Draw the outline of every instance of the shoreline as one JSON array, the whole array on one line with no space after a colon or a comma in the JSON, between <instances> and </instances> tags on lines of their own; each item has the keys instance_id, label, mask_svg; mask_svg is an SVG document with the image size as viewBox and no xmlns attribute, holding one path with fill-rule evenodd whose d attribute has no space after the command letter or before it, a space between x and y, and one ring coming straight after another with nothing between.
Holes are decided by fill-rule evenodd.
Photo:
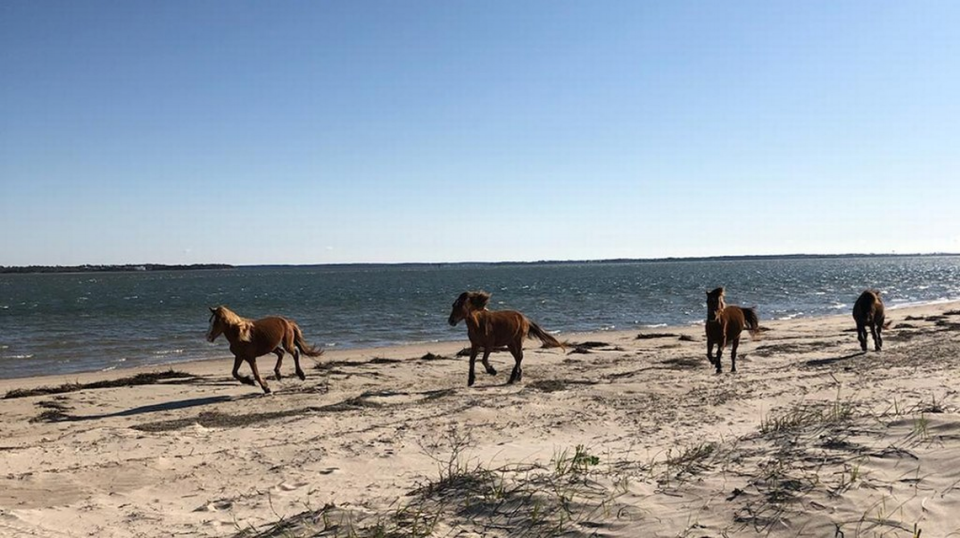
<instances>
[{"instance_id":1,"label":"shoreline","mask_svg":"<svg viewBox=\"0 0 960 538\"><path fill-rule=\"evenodd\" d=\"M11 390L8 386L20 380L33 388L36 383L47 381L54 385L76 382L87 383L157 371L183 369L190 373L211 374L222 365L229 372L234 360L222 338L215 343L222 348L222 356L205 359L126 367L120 366L103 370L90 370L70 373L38 375L10 378L0 378L0 392ZM335 357L340 360L348 356L370 357L401 352L428 354L433 348L449 354L454 347L453 354L469 345L465 330L461 324L458 329L463 329L462 339L421 343L398 344L382 346L339 348L324 348L324 354L318 359L303 358L305 363L318 362ZM635 335L645 332L676 332L680 334L699 336L703 331L703 321L686 325L659 325L636 329L587 331L550 333L562 340L596 340L608 335L619 338L631 334ZM852 316L846 313L839 314L767 320L761 319L761 327L800 322L814 322L818 320L826 322L848 318L852 327ZM960 300L944 300L912 305L887 306L887 310L897 312L911 311L924 312L932 308L960 309ZM258 358L258 365L264 375L272 375L273 355L269 354ZM291 367L292 357L286 356L284 362L285 367ZM528 340L524 348L534 345L535 341ZM240 372L250 369L244 364Z\"/></svg>"},{"instance_id":2,"label":"shoreline","mask_svg":"<svg viewBox=\"0 0 960 538\"><path fill-rule=\"evenodd\" d=\"M222 338L215 343L222 348L222 356L205 359L126 367L121 366L103 370L92 370L68 373L37 375L12 378L0 378L0 393L12 390L11 386L21 382L28 388L34 388L43 383L54 385L69 383L87 383L168 370L179 370L198 375L214 375L225 372L229 375L233 359L225 342ZM311 363L321 363L325 360L344 360L351 357L374 358L378 356L403 354L411 356L432 353L453 355L470 345L464 328L461 324L458 329L463 329L462 339L421 343L398 344L381 346L341 348L324 348L324 353L319 359L303 358L305 370ZM600 340L607 338L621 339L646 332L667 333L697 337L703 336L703 321L686 325L658 325L637 329L585 331L552 333L562 341L579 341ZM853 327L851 313L766 320L760 319L761 326L765 329L785 324L840 323L845 320ZM888 306L886 310L900 313L907 312L905 316L922 315L933 309L960 310L960 300L943 300L911 305ZM271 376L274 362L272 353L258 358L258 366L264 376ZM292 376L292 357L286 355L283 370ZM526 340L525 350L535 345L536 340ZM241 368L241 373L250 370L245 363Z\"/></svg>"}]
</instances>

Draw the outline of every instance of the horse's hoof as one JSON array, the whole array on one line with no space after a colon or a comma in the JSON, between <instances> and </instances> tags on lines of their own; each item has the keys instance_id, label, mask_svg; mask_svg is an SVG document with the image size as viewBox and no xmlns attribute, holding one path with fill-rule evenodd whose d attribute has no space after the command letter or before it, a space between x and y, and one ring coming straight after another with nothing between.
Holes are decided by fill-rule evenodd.
<instances>
[{"instance_id":1,"label":"horse's hoof","mask_svg":"<svg viewBox=\"0 0 960 538\"><path fill-rule=\"evenodd\" d=\"M265 394L271 394L272 392L270 388L268 387L263 387L263 390Z\"/></svg>"},{"instance_id":2,"label":"horse's hoof","mask_svg":"<svg viewBox=\"0 0 960 538\"><path fill-rule=\"evenodd\" d=\"M305 381L306 377L304 372L302 371L297 371L297 375L301 381Z\"/></svg>"},{"instance_id":3,"label":"horse's hoof","mask_svg":"<svg viewBox=\"0 0 960 538\"><path fill-rule=\"evenodd\" d=\"M497 371L493 368L492 367L486 370L489 375L496 375L497 373Z\"/></svg>"}]
</instances>

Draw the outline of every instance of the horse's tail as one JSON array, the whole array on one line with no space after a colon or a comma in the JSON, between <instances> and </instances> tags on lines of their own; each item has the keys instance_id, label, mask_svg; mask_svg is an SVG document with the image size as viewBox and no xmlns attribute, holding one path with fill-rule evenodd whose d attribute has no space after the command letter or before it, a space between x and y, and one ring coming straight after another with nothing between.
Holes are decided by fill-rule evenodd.
<instances>
[{"instance_id":1,"label":"horse's tail","mask_svg":"<svg viewBox=\"0 0 960 538\"><path fill-rule=\"evenodd\" d=\"M759 320L755 310L756 307L741 308L744 315L747 330L748 330L753 338L757 338L759 336L760 330Z\"/></svg>"},{"instance_id":2,"label":"horse's tail","mask_svg":"<svg viewBox=\"0 0 960 538\"><path fill-rule=\"evenodd\" d=\"M323 354L324 350L318 347L311 346L306 343L301 330L297 324L292 323L295 335L295 345L303 354L309 357L318 357Z\"/></svg>"},{"instance_id":3,"label":"horse's tail","mask_svg":"<svg viewBox=\"0 0 960 538\"><path fill-rule=\"evenodd\" d=\"M528 338L532 338L535 337L540 340L545 348L558 347L565 350L565 345L559 341L554 337L545 331L538 325L532 321L528 320L529 326Z\"/></svg>"}]
</instances>

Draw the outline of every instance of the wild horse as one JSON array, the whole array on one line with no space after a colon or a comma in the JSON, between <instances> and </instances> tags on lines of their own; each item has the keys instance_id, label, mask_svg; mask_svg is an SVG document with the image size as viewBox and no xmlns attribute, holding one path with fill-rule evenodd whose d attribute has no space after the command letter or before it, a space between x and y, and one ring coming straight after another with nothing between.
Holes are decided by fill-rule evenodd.
<instances>
[{"instance_id":1,"label":"wild horse","mask_svg":"<svg viewBox=\"0 0 960 538\"><path fill-rule=\"evenodd\" d=\"M468 387L475 383L475 362L480 349L483 349L482 362L487 373L494 376L497 372L489 363L489 355L495 348L506 346L516 361L508 382L511 384L522 379L523 342L524 338L537 338L547 347L556 347L565 348L563 344L521 313L512 310L498 311L490 311L486 309L491 294L481 291L463 292L453 304L448 321L451 326L456 326L459 321L466 320L468 335L471 345L468 381Z\"/></svg>"},{"instance_id":2,"label":"wild horse","mask_svg":"<svg viewBox=\"0 0 960 538\"><path fill-rule=\"evenodd\" d=\"M759 323L755 308L744 308L733 305L726 305L724 299L724 288L720 287L707 292L707 316L705 328L707 339L707 356L710 363L716 367L716 373L722 373L721 360L722 352L728 341L731 345L731 372L736 372L736 358L741 334L744 329L748 330L752 336L756 337L759 331ZM712 357L712 349L715 344L717 348L716 357Z\"/></svg>"},{"instance_id":3,"label":"wild horse","mask_svg":"<svg viewBox=\"0 0 960 538\"><path fill-rule=\"evenodd\" d=\"M256 361L257 357L273 352L278 357L274 370L277 381L281 379L280 369L285 351L293 354L296 372L301 381L306 378L300 364L300 353L310 357L319 357L324 350L306 344L299 326L294 321L281 317L266 317L255 321L241 317L223 305L211 309L210 325L206 337L208 341L214 342L222 333L230 343L230 349L235 358L232 374L238 380L245 384L254 385L254 380L247 376L239 376L239 368L244 360L249 364L255 379L265 393L271 393L269 388L259 373Z\"/></svg>"}]
</instances>

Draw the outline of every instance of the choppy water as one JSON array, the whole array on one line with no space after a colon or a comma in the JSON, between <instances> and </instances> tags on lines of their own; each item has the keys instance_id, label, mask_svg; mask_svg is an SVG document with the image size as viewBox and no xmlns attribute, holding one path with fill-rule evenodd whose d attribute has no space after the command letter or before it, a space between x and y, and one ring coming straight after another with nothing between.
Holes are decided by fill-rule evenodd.
<instances>
[{"instance_id":1,"label":"choppy water","mask_svg":"<svg viewBox=\"0 0 960 538\"><path fill-rule=\"evenodd\" d=\"M210 306L225 304L247 318L281 313L298 321L308 341L328 347L360 347L429 341L466 340L464 326L452 328L445 322L453 299L466 289L484 289L493 293L492 309L517 308L552 332L607 330L698 323L705 317L705 290L726 285L729 304L757 305L761 320L848 313L862 288L882 289L887 305L918 304L960 299L960 257L938 257L890 257L624 262L620 263L322 267L253 267L212 271L0 275L0 377L16 377L228 357L227 344L222 339L211 345L204 340Z\"/></svg>"}]
</instances>

